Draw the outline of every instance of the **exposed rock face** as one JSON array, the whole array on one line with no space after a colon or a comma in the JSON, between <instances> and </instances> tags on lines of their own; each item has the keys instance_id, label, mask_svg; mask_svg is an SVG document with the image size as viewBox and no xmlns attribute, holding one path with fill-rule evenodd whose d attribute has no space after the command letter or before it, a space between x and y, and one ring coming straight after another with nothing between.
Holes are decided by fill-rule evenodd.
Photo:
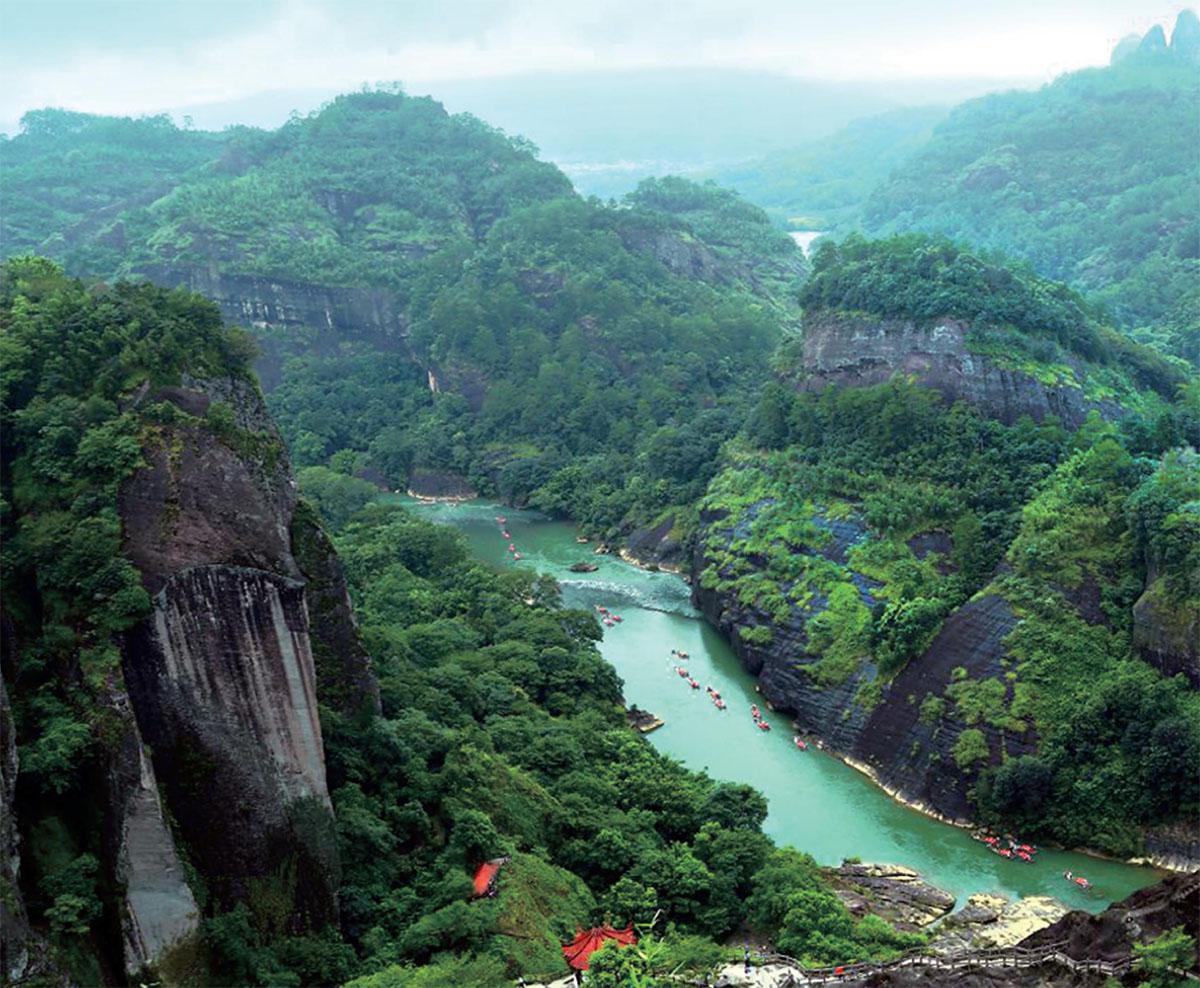
<instances>
[{"instance_id":1,"label":"exposed rock face","mask_svg":"<svg viewBox=\"0 0 1200 988\"><path fill-rule=\"evenodd\" d=\"M971 896L964 907L946 918L938 928L936 938L930 945L935 952L946 954L956 954L968 950L982 950L1016 945L1030 935L1055 923L1069 912L1065 905L1049 896L1030 896L1011 901L1002 896L983 893Z\"/></svg>"},{"instance_id":2,"label":"exposed rock face","mask_svg":"<svg viewBox=\"0 0 1200 988\"><path fill-rule=\"evenodd\" d=\"M838 312L817 312L806 317L803 351L804 376L798 383L802 389L819 391L830 385L867 386L885 382L896 374L913 375L919 382L940 392L949 403L962 398L979 408L984 414L1010 424L1026 413L1038 421L1055 414L1069 428L1079 427L1093 408L1109 419L1119 416L1122 409L1114 403L1087 401L1080 387L1046 385L1024 372L999 367L991 358L970 352L967 338L970 327L962 321L946 318L929 325L918 325L914 321L860 316Z\"/></svg>"},{"instance_id":3,"label":"exposed rock face","mask_svg":"<svg viewBox=\"0 0 1200 988\"><path fill-rule=\"evenodd\" d=\"M127 697L121 692L109 697L109 705L123 726L121 739L110 751L107 773L106 860L112 862L112 871L118 886L124 890L123 907L120 912L125 970L131 976L155 964L167 951L183 942L198 929L200 917L194 895L187 882L176 846L165 820L154 769L145 749Z\"/></svg>"},{"instance_id":4,"label":"exposed rock face","mask_svg":"<svg viewBox=\"0 0 1200 988\"><path fill-rule=\"evenodd\" d=\"M315 518L297 527L303 534L303 569L293 548L296 493L287 458L256 388L249 381L184 381L184 386L143 396L142 400L168 400L190 414L208 414L210 424L171 425L145 451L146 464L123 488L119 503L126 534L126 550L153 596L152 614L125 637L122 666L136 718L191 862L204 877L215 904L266 903L292 930L318 926L334 918L339 871L317 708L317 674L313 648L339 652L336 678L346 689L338 699L357 709L377 704L377 688L357 636L340 572L327 540L313 532ZM162 843L146 823L158 801L144 786L148 764L131 756L126 771L123 863L130 875L142 875L147 902L164 894ZM167 933L141 922L129 937L135 955L138 936L151 945L161 943ZM305 580L314 581L313 600L324 620L319 632L313 629ZM219 401L229 409L214 426L212 404ZM172 904L179 924L187 903L178 898Z\"/></svg>"},{"instance_id":5,"label":"exposed rock face","mask_svg":"<svg viewBox=\"0 0 1200 988\"><path fill-rule=\"evenodd\" d=\"M1055 923L1023 940L1021 945L1033 947L1039 944L1067 940L1067 952L1074 958L1116 961L1130 957L1134 943L1150 940L1180 925L1192 937L1200 939L1200 872L1169 877L1162 882L1138 891L1098 915L1072 911ZM1195 958L1190 969L1193 973L1200 972L1200 958Z\"/></svg>"},{"instance_id":6,"label":"exposed rock face","mask_svg":"<svg viewBox=\"0 0 1200 988\"><path fill-rule=\"evenodd\" d=\"M138 271L157 284L186 287L216 301L228 322L268 332L256 370L265 387L271 389L279 383L287 347L278 341L291 337L303 339L307 351L330 355L347 339L366 341L385 351L407 351L408 320L396 295L384 289L336 287L296 281L220 272L215 262L206 268L180 269L168 265Z\"/></svg>"},{"instance_id":7,"label":"exposed rock face","mask_svg":"<svg viewBox=\"0 0 1200 988\"><path fill-rule=\"evenodd\" d=\"M929 925L948 913L954 906L954 896L925 882L919 873L905 866L884 864L855 864L846 862L831 872L830 879L840 897L854 915L871 912L904 929L916 929Z\"/></svg>"},{"instance_id":8,"label":"exposed rock face","mask_svg":"<svg viewBox=\"0 0 1200 988\"><path fill-rule=\"evenodd\" d=\"M1161 578L1152 582L1133 607L1133 644L1142 656L1169 677L1183 672L1195 686L1200 687L1200 614L1186 608L1172 607L1167 599L1164 584Z\"/></svg>"},{"instance_id":9,"label":"exposed rock face","mask_svg":"<svg viewBox=\"0 0 1200 988\"><path fill-rule=\"evenodd\" d=\"M949 617L924 654L910 661L890 683L881 687L880 702L873 705L860 702L861 690L872 685L878 674L874 664L866 660L843 684L823 687L807 670L821 658L807 651L807 621L828 603L816 593L805 607L793 607L786 622L744 607L733 595L705 589L698 577L693 580L693 601L709 621L725 634L746 669L758 677L760 691L775 709L794 715L800 728L817 736L822 744L868 774L892 794L931 813L958 822L968 822L973 814L969 794L975 771L959 769L952 754L956 740L968 726L948 704L934 723L921 717L925 697L941 698L953 680L955 668L962 667L970 679L1003 678L1006 654L1003 639L1016 624L1016 617L1002 597L987 596L972 600ZM847 564L849 547L867 536L865 525L855 519L816 519L833 537L819 552L831 561ZM982 731L989 748L989 763L1032 752L1035 739L1032 734L1018 735L980 723L971 726ZM851 569L851 575L866 607L874 606L873 581ZM745 629L768 625L773 635L768 645L756 645L742 636ZM917 547L929 551L933 545L949 548L944 537L919 538ZM692 571L698 576L707 564L701 538ZM721 529L723 518L712 513L701 518L707 530Z\"/></svg>"},{"instance_id":10,"label":"exposed rock face","mask_svg":"<svg viewBox=\"0 0 1200 988\"><path fill-rule=\"evenodd\" d=\"M641 564L672 568L677 567L686 561L686 550L677 533L675 519L672 515L656 525L633 530L626 536L625 549L622 554Z\"/></svg>"},{"instance_id":11,"label":"exposed rock face","mask_svg":"<svg viewBox=\"0 0 1200 988\"><path fill-rule=\"evenodd\" d=\"M415 469L410 473L407 492L416 497L436 499L437 498L473 498L477 495L466 478L450 472L425 469Z\"/></svg>"},{"instance_id":12,"label":"exposed rock face","mask_svg":"<svg viewBox=\"0 0 1200 988\"><path fill-rule=\"evenodd\" d=\"M18 884L21 860L15 805L17 775L19 768L16 735L4 679L0 677L0 977L5 983L21 981L29 968L30 954L28 942L30 933ZM4 629L6 640L8 629Z\"/></svg>"},{"instance_id":13,"label":"exposed rock face","mask_svg":"<svg viewBox=\"0 0 1200 988\"><path fill-rule=\"evenodd\" d=\"M293 553L306 581L305 593L311 627L310 636L316 672L317 692L323 702L350 716L367 715L381 711L378 681L373 672L371 660L362 643L346 586L342 564L314 512L307 503L301 501L293 515L291 528Z\"/></svg>"}]
</instances>

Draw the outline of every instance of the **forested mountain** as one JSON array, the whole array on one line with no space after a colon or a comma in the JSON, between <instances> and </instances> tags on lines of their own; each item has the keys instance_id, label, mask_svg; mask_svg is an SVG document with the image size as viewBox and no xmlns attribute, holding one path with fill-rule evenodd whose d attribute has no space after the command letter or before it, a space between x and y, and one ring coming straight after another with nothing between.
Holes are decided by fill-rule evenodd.
<instances>
[{"instance_id":1,"label":"forested mountain","mask_svg":"<svg viewBox=\"0 0 1200 988\"><path fill-rule=\"evenodd\" d=\"M762 213L725 191L675 180L648 183L617 208L578 198L555 167L537 161L529 147L467 116L449 116L434 101L370 91L343 98L272 133L241 129L201 138L154 121L115 122L46 112L29 132L0 146L0 165L22 176L5 190L6 215L36 215L38 183L51 180L54 159L78 143L92 153L101 211L83 212L90 199L78 193L65 237L31 221L3 226L3 251L45 248L74 272L94 277L135 275L198 289L219 300L227 317L251 326L266 348L259 369L298 466L323 467L339 452L341 467L403 485L414 471L450 473L460 481L616 525L636 503L643 514L699 495L696 473L737 423L729 413L766 375L766 359L795 314L794 295L806 265L800 252ZM209 147L213 160L189 170L155 200L120 209L117 172L132 158L151 169L172 139L184 148ZM677 469L642 454L655 443L692 447Z\"/></svg>"},{"instance_id":2,"label":"forested mountain","mask_svg":"<svg viewBox=\"0 0 1200 988\"><path fill-rule=\"evenodd\" d=\"M951 110L909 108L855 121L837 133L791 151L780 151L720 171L717 180L736 189L783 225L843 235L857 229L877 236L918 231L944 235L975 247L1026 260L1041 275L1066 282L1109 309L1115 322L1134 337L1200 367L1200 331L1197 327L1200 238L1195 206L1200 199L1200 165L1195 150L1200 138L1200 21L1186 9L1179 16L1169 43L1161 27L1122 42L1110 66L1068 73L1038 90L1002 92L965 102Z\"/></svg>"},{"instance_id":3,"label":"forested mountain","mask_svg":"<svg viewBox=\"0 0 1200 988\"><path fill-rule=\"evenodd\" d=\"M694 576L697 602L731 640L771 703L872 771L882 784L953 819L987 819L1048 838L1132 855L1160 846L1154 829L1192 818L1200 809L1199 657L1193 643L1199 611L1200 400L1194 378L1093 322L1079 296L1022 272L982 261L951 245L914 236L822 246L803 294L806 335L783 355L781 384L768 388L701 505L702 528Z\"/></svg>"},{"instance_id":4,"label":"forested mountain","mask_svg":"<svg viewBox=\"0 0 1200 988\"><path fill-rule=\"evenodd\" d=\"M560 970L559 944L580 923L661 920L631 964L707 972L730 934L749 925L809 964L891 956L925 938L852 913L811 859L767 839L760 793L683 768L627 729L617 673L599 657L594 615L564 608L553 580L473 563L459 537L375 500L382 485L458 494L473 490L574 520L585 533L683 568L702 614L726 636L773 706L901 796L946 816L1118 854L1193 861L1196 848L1170 830L1199 812L1200 392L1187 364L1128 339L1094 295L1125 319L1174 329L1166 313L1195 281L1194 159L1184 160L1177 116L1195 103L1187 17L1169 47L1153 38L1113 67L959 108L871 199L871 223L939 227L1028 257L1024 265L925 233L826 243L810 265L762 210L714 184L649 179L617 204L582 198L528 143L399 91L360 91L276 130L182 131L161 120L124 121L43 110L1 148L0 250L13 257L0 270L0 481L4 593L0 749L0 916L28 974L85 983L332 984L362 976L361 988L489 985ZM879 163L811 184L837 222ZM846 146L894 156L933 122L916 112L874 145L852 128ZM470 901L474 868L505 857L497 897ZM1045 276L1054 263L1089 296Z\"/></svg>"},{"instance_id":5,"label":"forested mountain","mask_svg":"<svg viewBox=\"0 0 1200 988\"><path fill-rule=\"evenodd\" d=\"M873 234L917 230L938 233L1025 259L1042 275L1065 281L1109 307L1120 324L1195 364L1200 360L1196 314L1200 307L1196 286L1200 273L1200 232L1195 206L1200 197L1200 162L1195 151L1200 134L1200 67L1195 46L1197 23L1193 12L1180 13L1172 45L1165 44L1161 27L1150 33L1138 48L1109 67L1074 72L1037 91L1004 93L964 103L936 128L931 138L870 195L862 214L863 227Z\"/></svg>"},{"instance_id":6,"label":"forested mountain","mask_svg":"<svg viewBox=\"0 0 1200 988\"><path fill-rule=\"evenodd\" d=\"M774 221L792 228L842 233L857 227L863 205L872 192L906 158L927 142L935 126L945 118L950 108L943 106L903 108L855 120L836 132L795 149L783 150L736 165L723 167L714 177L721 184L736 190L749 201L765 209Z\"/></svg>"}]
</instances>

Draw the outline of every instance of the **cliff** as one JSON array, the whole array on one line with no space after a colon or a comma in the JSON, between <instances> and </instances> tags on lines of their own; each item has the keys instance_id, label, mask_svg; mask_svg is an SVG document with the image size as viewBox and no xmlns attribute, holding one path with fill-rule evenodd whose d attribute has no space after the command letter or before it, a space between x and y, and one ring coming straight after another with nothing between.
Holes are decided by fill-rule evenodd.
<instances>
[{"instance_id":1,"label":"cliff","mask_svg":"<svg viewBox=\"0 0 1200 988\"><path fill-rule=\"evenodd\" d=\"M1165 580L1160 577L1152 580L1133 608L1133 644L1141 655L1168 676L1183 674L1196 686L1200 688L1200 613L1191 608L1173 605L1166 591Z\"/></svg>"},{"instance_id":2,"label":"cliff","mask_svg":"<svg viewBox=\"0 0 1200 988\"><path fill-rule=\"evenodd\" d=\"M940 392L948 403L963 399L991 417L1010 425L1025 414L1040 422L1050 415L1058 417L1067 428L1077 428L1093 409L1109 420L1121 415L1121 407L1112 400L1088 397L1085 389L1086 375L1078 361L1057 368L1018 359L1020 351L1016 347L1006 356L989 355L973 342L972 325L960 319L942 318L928 323L827 310L805 314L802 366L795 382L802 390L819 391L830 385L865 386L881 383L900 373Z\"/></svg>"},{"instance_id":3,"label":"cliff","mask_svg":"<svg viewBox=\"0 0 1200 988\"><path fill-rule=\"evenodd\" d=\"M987 724L969 725L943 697L951 684L962 679L981 680L1001 677L1008 656L1002 639L1017 623L1008 602L996 595L979 596L951 614L923 654L913 659L891 680L885 683L874 662L866 658L838 682L820 674L821 651L809 648L808 622L827 608L829 597L817 590L801 605L790 603L786 620L743 603L735 590L716 587L699 576L713 564L711 537L731 543L740 533L744 518L731 528L729 519L712 512L702 516L705 534L693 562L693 601L709 622L723 632L746 669L758 678L760 691L773 708L793 716L799 728L869 775L890 793L939 817L965 823L972 817L971 791L975 773L961 771L954 758L954 745L968 725L982 730L987 744L989 764L1033 751L1033 736L1002 731ZM849 550L869 537L867 528L860 519L832 520L818 514L814 519L835 533L832 541L802 549L838 566L868 608L875 606L880 583L851 566ZM923 702L931 696L938 701L938 715L932 718ZM752 629L770 628L770 640L760 644Z\"/></svg>"},{"instance_id":4,"label":"cliff","mask_svg":"<svg viewBox=\"0 0 1200 988\"><path fill-rule=\"evenodd\" d=\"M211 897L224 907L271 898L292 930L321 926L337 917L338 868L317 704L319 666L330 691L328 703L349 710L372 709L379 703L369 664L359 642L338 564L315 519L298 510L295 487L285 453L256 388L249 381L184 379L183 386L140 395L143 402L167 401L195 418L158 430L144 448L145 464L122 488L120 502L127 556L135 563L152 598L152 613L126 636L121 660L133 707L190 861L205 879Z\"/></svg>"}]
</instances>

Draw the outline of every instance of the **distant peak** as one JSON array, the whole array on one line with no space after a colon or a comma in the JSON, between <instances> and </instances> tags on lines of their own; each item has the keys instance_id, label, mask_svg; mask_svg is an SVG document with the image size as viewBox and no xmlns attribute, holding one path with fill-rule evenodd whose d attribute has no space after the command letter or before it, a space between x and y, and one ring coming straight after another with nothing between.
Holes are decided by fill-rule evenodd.
<instances>
[{"instance_id":1,"label":"distant peak","mask_svg":"<svg viewBox=\"0 0 1200 988\"><path fill-rule=\"evenodd\" d=\"M1144 52L1161 52L1167 50L1167 42L1164 30L1161 25L1154 25L1143 37L1139 47L1139 51Z\"/></svg>"},{"instance_id":2,"label":"distant peak","mask_svg":"<svg viewBox=\"0 0 1200 988\"><path fill-rule=\"evenodd\" d=\"M1177 54L1185 57L1192 61L1200 63L1200 21L1195 12L1189 9L1179 11L1172 33L1170 47Z\"/></svg>"},{"instance_id":3,"label":"distant peak","mask_svg":"<svg viewBox=\"0 0 1200 988\"><path fill-rule=\"evenodd\" d=\"M1115 64L1128 57L1138 50L1142 40L1141 36L1136 33L1132 33L1122 38L1113 49L1110 60L1111 64Z\"/></svg>"}]
</instances>

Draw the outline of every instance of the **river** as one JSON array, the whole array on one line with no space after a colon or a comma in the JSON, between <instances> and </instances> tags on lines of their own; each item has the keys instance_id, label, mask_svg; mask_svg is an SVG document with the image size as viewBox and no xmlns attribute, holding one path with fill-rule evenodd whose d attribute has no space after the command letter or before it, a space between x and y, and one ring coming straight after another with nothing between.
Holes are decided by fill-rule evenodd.
<instances>
[{"instance_id":1,"label":"river","mask_svg":"<svg viewBox=\"0 0 1200 988\"><path fill-rule=\"evenodd\" d=\"M401 499L421 516L460 529L478 559L497 566L527 566L551 574L562 583L565 604L590 610L601 604L622 617L621 623L606 629L600 650L623 678L626 701L660 716L666 724L648 737L659 750L716 778L751 784L768 796L770 811L764 828L779 844L790 844L813 855L821 864L836 864L846 857L910 866L963 902L973 892L995 891L1010 897L1037 894L1053 895L1070 906L1095 912L1160 877L1155 870L1073 853L1043 850L1031 864L995 856L961 829L934 820L893 800L862 774L816 748L800 752L793 743L790 719L767 711L771 732L756 729L749 708L758 698L753 677L746 672L721 636L690 605L688 585L677 575L643 570L614 556L593 554L593 546L576 544L574 527L541 515L482 502L427 502ZM722 711L675 673L672 648L690 653L686 664L693 677L721 693L729 707ZM512 562L495 516L502 516L522 561ZM1079 889L1062 878L1067 869L1092 881L1091 892ZM568 566L583 560L599 565L594 573L574 574Z\"/></svg>"}]
</instances>

